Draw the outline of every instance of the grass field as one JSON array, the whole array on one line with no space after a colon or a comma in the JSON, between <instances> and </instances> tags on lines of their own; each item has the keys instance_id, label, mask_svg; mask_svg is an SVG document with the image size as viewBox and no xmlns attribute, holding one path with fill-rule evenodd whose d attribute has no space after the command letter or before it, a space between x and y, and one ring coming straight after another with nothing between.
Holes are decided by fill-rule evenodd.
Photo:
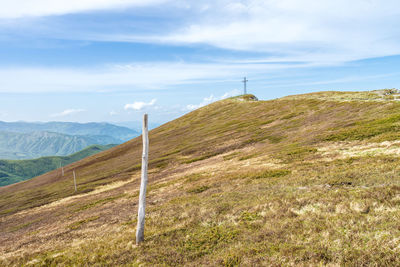
<instances>
[{"instance_id":1,"label":"grass field","mask_svg":"<svg viewBox=\"0 0 400 267\"><path fill-rule=\"evenodd\" d=\"M185 115L150 132L150 159L145 242L140 246L134 245L141 156L141 142L139 138L67 166L66 174L63 178L56 172L51 172L22 183L0 188L0 264L7 265L65 266L78 265L174 266L178 265L265 266L299 265L390 266L400 265L400 131L400 104L394 96L381 91L369 92L325 92L294 96L268 101L254 101L250 98L237 97L217 102ZM74 168L78 172L78 192L74 193L71 172Z\"/></svg>"}]
</instances>

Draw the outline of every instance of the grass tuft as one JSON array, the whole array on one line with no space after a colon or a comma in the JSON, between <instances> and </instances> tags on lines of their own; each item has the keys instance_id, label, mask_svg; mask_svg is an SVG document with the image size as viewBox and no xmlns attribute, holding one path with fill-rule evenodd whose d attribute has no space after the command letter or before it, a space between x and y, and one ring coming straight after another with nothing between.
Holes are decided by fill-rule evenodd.
<instances>
[{"instance_id":1,"label":"grass tuft","mask_svg":"<svg viewBox=\"0 0 400 267\"><path fill-rule=\"evenodd\" d=\"M75 222L69 225L68 228L71 230L76 230L80 228L81 226L89 222L94 221L100 218L99 216L92 216L94 217L86 218L86 219Z\"/></svg>"},{"instance_id":2,"label":"grass tuft","mask_svg":"<svg viewBox=\"0 0 400 267\"><path fill-rule=\"evenodd\" d=\"M201 185L203 186L196 187L189 190L188 189L188 193L193 193L198 194L203 192L209 189L210 189L210 187L205 185Z\"/></svg>"}]
</instances>

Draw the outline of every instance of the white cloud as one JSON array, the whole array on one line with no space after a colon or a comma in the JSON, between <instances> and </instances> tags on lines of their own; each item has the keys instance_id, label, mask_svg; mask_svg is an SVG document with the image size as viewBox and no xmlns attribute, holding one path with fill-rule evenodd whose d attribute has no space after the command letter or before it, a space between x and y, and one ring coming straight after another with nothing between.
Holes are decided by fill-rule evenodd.
<instances>
[{"instance_id":1,"label":"white cloud","mask_svg":"<svg viewBox=\"0 0 400 267\"><path fill-rule=\"evenodd\" d=\"M57 24L58 31L47 25L52 25L52 21L40 21L33 25L30 32L38 32L47 31L50 36L60 39L70 39L112 41L184 44L206 44L226 49L263 52L266 56L260 60L284 62L313 62L318 64L325 63L346 62L360 59L400 54L400 3L396 0L327 0L323 1L305 0L208 0L201 1L169 0L20 0L9 1L0 0L0 4L5 8L0 9L0 18L17 18L27 16L45 16L98 10L123 9L129 7L147 7L146 14L150 14L151 19L144 24L159 32L149 31L137 25L138 32L126 27L126 20L118 27L121 22L113 21L114 25L112 32L98 21L92 23L97 27L87 27L83 25L79 29ZM172 10L162 20L153 19L160 16L158 8L162 4L164 10ZM164 27L168 18L175 28ZM20 31L18 22L16 32ZM117 34L114 29L118 28Z\"/></svg>"},{"instance_id":2,"label":"white cloud","mask_svg":"<svg viewBox=\"0 0 400 267\"><path fill-rule=\"evenodd\" d=\"M118 112L117 112L113 110L109 112L109 115L112 116L118 115Z\"/></svg>"},{"instance_id":3,"label":"white cloud","mask_svg":"<svg viewBox=\"0 0 400 267\"><path fill-rule=\"evenodd\" d=\"M50 27L52 20L39 20L31 27L33 33L48 34L51 38L68 39L114 41L188 45L193 44L204 44L226 49L259 52L257 57L253 55L252 59L232 55L230 59L200 58L203 63L165 62L141 63L95 67L85 69L63 68L16 68L0 69L0 92L39 92L106 91L124 88L161 89L176 85L236 79L246 74L254 75L265 74L289 68L300 68L335 65L354 60L400 54L400 2L393 0L327 0L323 1L307 0L208 0L201 1L167 0L32 0L28 1L22 0L10 1L0 0L6 8L0 10L0 18L16 18L26 16L39 16L83 12L99 9L105 10L135 6L148 6L146 13L152 19L142 24L161 31L146 34L145 28L135 24L139 30L135 32L131 27L117 27L122 22L115 21L115 27L102 27L101 22L94 20L90 27L70 28L61 22L55 27ZM162 4L164 10L174 10L160 20L154 19L160 16L159 9L153 12L154 6ZM162 27L167 20L175 28ZM16 33L20 26L17 22Z\"/></svg>"},{"instance_id":4,"label":"white cloud","mask_svg":"<svg viewBox=\"0 0 400 267\"><path fill-rule=\"evenodd\" d=\"M56 113L49 116L53 117L62 117L74 114L80 113L86 111L85 109L68 109L66 110L65 110L59 113Z\"/></svg>"},{"instance_id":5,"label":"white cloud","mask_svg":"<svg viewBox=\"0 0 400 267\"><path fill-rule=\"evenodd\" d=\"M213 94L208 97L204 98L202 102L198 104L191 104L186 106L186 109L189 110L194 110L220 100L225 99L230 97L239 95L241 92L241 91L236 89L229 92L227 92L221 96L219 97L215 97Z\"/></svg>"},{"instance_id":6,"label":"white cloud","mask_svg":"<svg viewBox=\"0 0 400 267\"><path fill-rule=\"evenodd\" d=\"M227 1L221 0L213 2L212 7L213 12L199 19L199 22L192 23L180 30L164 37L164 41L180 43L204 43L223 48L273 53L275 57L300 61L345 61L363 58L400 54L399 36L400 22L397 18L400 14L400 5L398 1L392 0L385 1L375 0L334 0L328 1L300 0L257 0Z\"/></svg>"},{"instance_id":7,"label":"white cloud","mask_svg":"<svg viewBox=\"0 0 400 267\"><path fill-rule=\"evenodd\" d=\"M163 89L173 85L191 84L230 80L238 80L238 84L245 73L259 74L263 74L281 69L293 68L294 66L287 64L268 64L220 63L190 63L156 62L154 63L140 63L121 65L113 65L102 67L93 67L85 69L49 68L20 68L0 69L0 92L21 92L25 93L38 92L100 92L116 90L131 90L136 88L145 89ZM296 64L295 68L312 66L307 63L305 64Z\"/></svg>"},{"instance_id":8,"label":"white cloud","mask_svg":"<svg viewBox=\"0 0 400 267\"><path fill-rule=\"evenodd\" d=\"M303 0L206 0L204 1L194 1L180 8L188 15L185 21L171 31L158 33L154 35L140 35L128 32L116 34L108 33L101 33L90 35L95 39L115 41L159 43L163 44L168 43L184 45L191 44L205 44L226 49L265 53L265 60L293 62L339 63L368 58L387 56L400 54L400 3L396 0L329 0L323 1Z\"/></svg>"},{"instance_id":9,"label":"white cloud","mask_svg":"<svg viewBox=\"0 0 400 267\"><path fill-rule=\"evenodd\" d=\"M145 103L147 102L142 102L138 101L131 104L126 104L124 107L125 110L133 109L134 110L142 110L143 108L153 106L156 102L158 100L154 99L150 100L152 101Z\"/></svg>"},{"instance_id":10,"label":"white cloud","mask_svg":"<svg viewBox=\"0 0 400 267\"><path fill-rule=\"evenodd\" d=\"M168 0L27 0L14 0L10 1L6 0L0 0L0 4L2 7L0 10L0 18L10 18L33 17L56 15L60 15L72 13L92 11L99 10L116 9L129 7L146 6L151 6L165 2Z\"/></svg>"}]
</instances>

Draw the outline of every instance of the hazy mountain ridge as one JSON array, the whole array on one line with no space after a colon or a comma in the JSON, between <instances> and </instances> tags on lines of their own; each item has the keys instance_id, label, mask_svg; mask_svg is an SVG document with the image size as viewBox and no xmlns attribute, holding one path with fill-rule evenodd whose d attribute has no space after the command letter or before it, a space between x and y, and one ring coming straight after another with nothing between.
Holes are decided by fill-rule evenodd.
<instances>
[{"instance_id":1,"label":"hazy mountain ridge","mask_svg":"<svg viewBox=\"0 0 400 267\"><path fill-rule=\"evenodd\" d=\"M0 122L0 159L31 159L46 156L65 156L79 151L91 145L96 145L119 144L138 136L137 132L131 129L106 123L87 123L83 124L79 123L61 122L38 123L16 122Z\"/></svg>"},{"instance_id":2,"label":"hazy mountain ridge","mask_svg":"<svg viewBox=\"0 0 400 267\"><path fill-rule=\"evenodd\" d=\"M138 132L129 128L115 125L108 123L86 123L64 122L48 122L44 123L36 122L38 123L30 122L6 122L0 121L0 131L14 132L21 133L26 133L42 131L45 132L53 132L60 133L68 135L91 136L110 136L116 139L121 140L117 143L121 143L129 140L139 135Z\"/></svg>"},{"instance_id":3,"label":"hazy mountain ridge","mask_svg":"<svg viewBox=\"0 0 400 267\"><path fill-rule=\"evenodd\" d=\"M25 160L0 160L0 186L3 186L23 181L50 171L69 164L113 147L116 145L92 145L76 153L66 156L61 156L43 157L35 159Z\"/></svg>"},{"instance_id":4,"label":"hazy mountain ridge","mask_svg":"<svg viewBox=\"0 0 400 267\"><path fill-rule=\"evenodd\" d=\"M91 145L103 145L120 143L120 140L114 138L109 136L75 136L58 133L50 132L14 133L16 132L0 132L0 159L29 159L47 156L65 156L79 151Z\"/></svg>"},{"instance_id":5,"label":"hazy mountain ridge","mask_svg":"<svg viewBox=\"0 0 400 267\"><path fill-rule=\"evenodd\" d=\"M123 121L121 122L112 122L112 124L119 126L128 128L138 132L141 132L142 126L142 121ZM150 131L151 130L154 129L162 125L164 123L154 122L149 122L148 126Z\"/></svg>"}]
</instances>

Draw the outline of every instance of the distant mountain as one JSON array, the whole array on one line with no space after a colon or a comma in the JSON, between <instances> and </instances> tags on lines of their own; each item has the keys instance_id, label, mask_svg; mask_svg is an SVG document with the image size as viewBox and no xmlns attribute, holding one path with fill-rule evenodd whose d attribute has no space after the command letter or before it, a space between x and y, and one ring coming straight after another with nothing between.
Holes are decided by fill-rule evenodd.
<instances>
[{"instance_id":1,"label":"distant mountain","mask_svg":"<svg viewBox=\"0 0 400 267\"><path fill-rule=\"evenodd\" d=\"M59 157L57 156L48 157L44 157L36 159L26 160L0 160L0 186L4 186L26 180L53 170L80 160L87 157L108 149L116 145L108 145L104 146L100 145L93 145L78 152L68 156Z\"/></svg>"},{"instance_id":2,"label":"distant mountain","mask_svg":"<svg viewBox=\"0 0 400 267\"><path fill-rule=\"evenodd\" d=\"M0 159L31 159L46 156L65 156L79 151L91 145L121 144L139 135L137 131L128 128L107 123L84 123L62 122L33 123L29 122L4 122L0 121Z\"/></svg>"},{"instance_id":3,"label":"distant mountain","mask_svg":"<svg viewBox=\"0 0 400 267\"><path fill-rule=\"evenodd\" d=\"M121 127L126 127L135 131L139 133L140 134L142 130L142 122L140 121L127 121L123 122L113 122L114 125L123 126ZM151 130L156 128L160 126L161 124L162 123L157 123L149 122L149 129Z\"/></svg>"},{"instance_id":4,"label":"distant mountain","mask_svg":"<svg viewBox=\"0 0 400 267\"><path fill-rule=\"evenodd\" d=\"M44 123L36 122L38 123L26 122L6 122L0 121L0 131L13 132L19 133L44 132L51 132L60 133L68 135L91 136L107 136L112 137L120 143L125 142L139 135L137 131L128 128L107 123L86 123L64 122L48 122ZM112 143L116 143L115 141Z\"/></svg>"},{"instance_id":5,"label":"distant mountain","mask_svg":"<svg viewBox=\"0 0 400 267\"><path fill-rule=\"evenodd\" d=\"M16 133L16 132L0 132L0 159L29 159L47 156L65 156L79 151L91 145L97 144L101 145L112 144L116 144L120 143L120 140L109 136L75 136L57 133L49 132Z\"/></svg>"}]
</instances>

